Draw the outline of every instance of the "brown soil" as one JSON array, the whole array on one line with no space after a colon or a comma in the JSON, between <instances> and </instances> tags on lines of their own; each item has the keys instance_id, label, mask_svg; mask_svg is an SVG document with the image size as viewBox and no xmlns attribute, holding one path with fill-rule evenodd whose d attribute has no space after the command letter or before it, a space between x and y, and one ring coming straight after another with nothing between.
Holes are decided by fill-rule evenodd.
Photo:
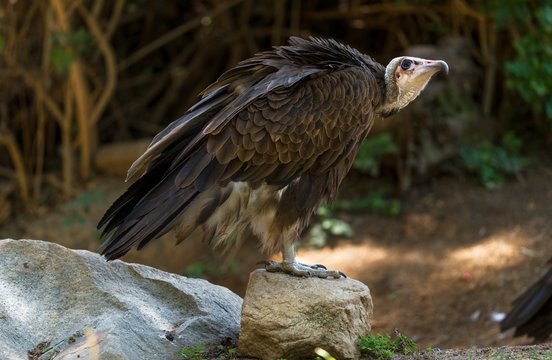
<instances>
[{"instance_id":1,"label":"brown soil","mask_svg":"<svg viewBox=\"0 0 552 360\"><path fill-rule=\"evenodd\" d=\"M355 230L354 239L335 239L326 247L319 249L299 249L299 259L304 262L325 264L367 284L371 289L375 307L373 332L391 333L394 328L411 337L423 348L430 346L443 349L447 348L496 346L528 343L529 339L512 339L511 334L500 334L497 324L490 319L492 311L506 312L514 298L544 272L546 261L552 254L552 167L542 167L528 172L522 181L509 182L501 190L489 191L470 180L442 178L429 185L410 191L403 199L403 214L390 218L367 214L340 214ZM82 194L89 194L98 189L101 196L51 209L43 208L35 215L21 216L0 230L0 237L30 238L54 241L73 248L96 250L99 244L95 224L108 205L123 189L122 180L103 179L90 185ZM255 244L245 244L228 258L198 241L188 241L175 248L169 235L140 252L132 251L123 260L143 263L176 273L185 273L186 269L208 277L212 282L226 286L243 296L248 274L263 257Z\"/></svg>"}]
</instances>

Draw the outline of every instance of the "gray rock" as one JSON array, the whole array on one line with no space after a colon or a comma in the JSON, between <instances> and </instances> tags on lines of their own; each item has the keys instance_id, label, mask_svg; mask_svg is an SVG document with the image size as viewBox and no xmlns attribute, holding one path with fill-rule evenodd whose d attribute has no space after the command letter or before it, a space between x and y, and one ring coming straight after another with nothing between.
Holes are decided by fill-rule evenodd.
<instances>
[{"instance_id":1,"label":"gray rock","mask_svg":"<svg viewBox=\"0 0 552 360\"><path fill-rule=\"evenodd\" d=\"M251 274L242 310L241 330L238 347L239 354L266 359L274 359L282 357L288 359L315 358L314 349L319 347L327 351L336 359L350 359L359 358L358 337L367 334L371 328L373 305L368 287L359 281L343 278L336 280L313 278L298 278L278 273L269 273L263 270L257 270Z\"/></svg>"},{"instance_id":2,"label":"gray rock","mask_svg":"<svg viewBox=\"0 0 552 360\"><path fill-rule=\"evenodd\" d=\"M228 338L236 341L239 331L241 298L227 289L199 279L191 279L157 270L143 265L129 264L119 261L108 262L97 254L81 250L71 250L52 243L30 240L0 240L0 359L77 359L182 359L176 354L179 350L191 345L220 343Z\"/></svg>"}]
</instances>

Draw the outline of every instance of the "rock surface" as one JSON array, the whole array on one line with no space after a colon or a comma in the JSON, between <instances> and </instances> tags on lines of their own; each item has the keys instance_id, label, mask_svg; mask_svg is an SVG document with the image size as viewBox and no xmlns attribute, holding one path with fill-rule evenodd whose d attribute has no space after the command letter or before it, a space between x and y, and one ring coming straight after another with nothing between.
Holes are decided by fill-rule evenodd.
<instances>
[{"instance_id":1,"label":"rock surface","mask_svg":"<svg viewBox=\"0 0 552 360\"><path fill-rule=\"evenodd\" d=\"M319 347L327 351L337 359L355 359L360 357L357 342L359 336L367 335L371 328L373 305L368 287L359 281L343 278L336 280L312 278L298 278L278 273L269 273L263 270L257 270L251 274L242 310L241 330L238 348L239 354L266 359L273 359L283 357L287 359L310 358L316 357L314 350Z\"/></svg>"},{"instance_id":2,"label":"rock surface","mask_svg":"<svg viewBox=\"0 0 552 360\"><path fill-rule=\"evenodd\" d=\"M226 288L213 285L204 280L187 278L167 273L145 266L118 261L108 262L97 254L81 250L71 250L52 243L30 240L0 240L0 359L57 359L181 359L177 352L184 347L205 343L217 344L230 339L236 341L239 331L240 312L242 303L241 298Z\"/></svg>"}]
</instances>

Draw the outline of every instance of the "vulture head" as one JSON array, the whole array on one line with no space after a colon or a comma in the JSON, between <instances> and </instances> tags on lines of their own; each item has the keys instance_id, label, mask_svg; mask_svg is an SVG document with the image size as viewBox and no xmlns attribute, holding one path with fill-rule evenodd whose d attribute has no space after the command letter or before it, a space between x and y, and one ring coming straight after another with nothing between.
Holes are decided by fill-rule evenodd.
<instances>
[{"instance_id":1,"label":"vulture head","mask_svg":"<svg viewBox=\"0 0 552 360\"><path fill-rule=\"evenodd\" d=\"M403 56L392 59L386 67L385 76L386 96L379 113L385 116L393 114L406 106L418 96L425 87L433 75L440 71L448 73L448 64L441 60L428 60L416 57Z\"/></svg>"}]
</instances>

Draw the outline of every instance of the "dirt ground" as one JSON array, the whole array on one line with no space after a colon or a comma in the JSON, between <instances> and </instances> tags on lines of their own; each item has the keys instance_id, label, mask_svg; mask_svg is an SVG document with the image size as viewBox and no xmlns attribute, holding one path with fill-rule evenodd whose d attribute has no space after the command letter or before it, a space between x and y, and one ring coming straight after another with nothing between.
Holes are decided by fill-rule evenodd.
<instances>
[{"instance_id":1,"label":"dirt ground","mask_svg":"<svg viewBox=\"0 0 552 360\"><path fill-rule=\"evenodd\" d=\"M529 339L512 339L511 333L501 334L496 323L491 318L492 312L506 312L515 297L542 274L552 253L552 165L528 170L522 181L511 181L499 190L486 190L472 180L444 177L433 180L431 184L412 189L402 197L403 213L396 217L383 217L366 213L338 215L352 225L356 235L351 239L335 239L321 249L301 248L298 253L301 261L325 264L367 284L371 290L375 307L373 332L390 333L396 328L416 341L420 347L448 348L497 346L529 343ZM90 184L77 199L56 208L41 208L36 214L21 216L0 230L0 237L29 238L53 241L72 248L96 250L99 244L95 224L109 204L125 187L120 179L105 178ZM224 256L197 241L188 241L175 248L173 239L167 236L140 252L132 251L123 260L148 264L167 271L205 276L214 283L226 286L243 297L248 275L265 256L258 251L256 244L246 244L234 253Z\"/></svg>"},{"instance_id":2,"label":"dirt ground","mask_svg":"<svg viewBox=\"0 0 552 360\"><path fill-rule=\"evenodd\" d=\"M415 355L397 355L393 356L392 360L465 360L467 359L482 360L548 360L552 355L552 345L548 344L539 344L541 345L523 346L507 346L503 347L459 349L429 352L425 351Z\"/></svg>"}]
</instances>

